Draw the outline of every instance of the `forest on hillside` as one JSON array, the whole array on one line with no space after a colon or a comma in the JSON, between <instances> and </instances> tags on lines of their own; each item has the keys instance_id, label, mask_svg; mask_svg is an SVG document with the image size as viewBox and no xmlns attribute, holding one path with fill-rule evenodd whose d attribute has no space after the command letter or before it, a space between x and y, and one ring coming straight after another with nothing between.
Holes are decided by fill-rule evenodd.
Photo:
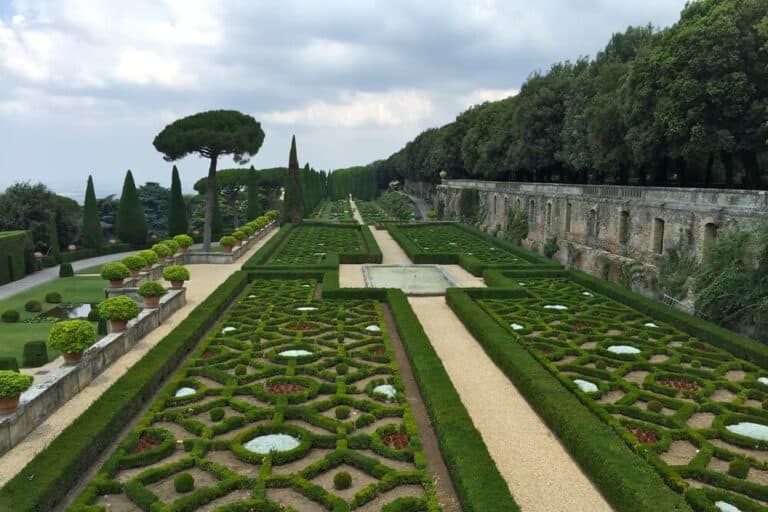
<instances>
[{"instance_id":1,"label":"forest on hillside","mask_svg":"<svg viewBox=\"0 0 768 512\"><path fill-rule=\"evenodd\" d=\"M556 63L546 72L533 72L516 96L472 107L445 126L426 130L389 157L364 166L375 172L381 189L393 178L437 182L442 170L451 178L601 184L751 188L764 188L768 183L768 5L764 0L698 0L686 5L677 24L660 31L651 26L632 27L614 35L596 57Z\"/></svg>"}]
</instances>

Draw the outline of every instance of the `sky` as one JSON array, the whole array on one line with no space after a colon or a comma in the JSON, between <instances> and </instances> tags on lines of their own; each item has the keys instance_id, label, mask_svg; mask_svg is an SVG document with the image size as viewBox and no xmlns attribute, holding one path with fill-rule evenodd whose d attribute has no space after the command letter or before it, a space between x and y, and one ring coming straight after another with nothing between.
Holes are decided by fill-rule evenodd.
<instances>
[{"instance_id":1,"label":"sky","mask_svg":"<svg viewBox=\"0 0 768 512\"><path fill-rule=\"evenodd\" d=\"M299 161L324 170L359 165L389 156L426 128L445 125L471 105L515 94L533 70L545 71L555 62L591 56L604 47L613 32L622 32L630 25L669 26L677 20L686 0L424 0L417 2L405 0L257 0L0 0L0 191L18 181L42 182L58 193L81 200L88 174L93 174L97 197L119 194L126 170L131 169L138 184L153 180L169 187L171 167L151 145L156 134L177 118L212 109L235 109L255 117L266 133L263 147L249 162L257 168L287 166L291 135L296 134ZM177 163L185 193L193 193L192 184L207 173L207 160L190 155ZM230 158L221 158L219 168L236 167Z\"/></svg>"}]
</instances>

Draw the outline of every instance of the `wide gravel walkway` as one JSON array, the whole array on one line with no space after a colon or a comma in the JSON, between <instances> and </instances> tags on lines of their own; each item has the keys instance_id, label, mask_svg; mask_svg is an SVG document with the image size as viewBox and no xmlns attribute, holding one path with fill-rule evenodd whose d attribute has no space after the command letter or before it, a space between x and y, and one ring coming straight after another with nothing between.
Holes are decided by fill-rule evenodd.
<instances>
[{"instance_id":1,"label":"wide gravel walkway","mask_svg":"<svg viewBox=\"0 0 768 512\"><path fill-rule=\"evenodd\" d=\"M21 442L0 458L0 487L21 470L31 458L43 449L64 429L68 426L136 362L183 320L223 282L233 273L238 270L245 261L278 231L273 230L233 264L198 264L188 265L192 279L186 283L186 305L177 311L172 316L142 339L129 351L93 380L88 386L50 416Z\"/></svg>"}]
</instances>

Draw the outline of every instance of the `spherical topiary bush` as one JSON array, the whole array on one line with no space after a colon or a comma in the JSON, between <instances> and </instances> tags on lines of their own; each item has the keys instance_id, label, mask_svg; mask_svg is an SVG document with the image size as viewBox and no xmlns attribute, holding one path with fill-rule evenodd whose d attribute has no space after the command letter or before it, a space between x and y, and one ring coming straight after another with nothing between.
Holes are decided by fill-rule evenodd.
<instances>
[{"instance_id":1,"label":"spherical topiary bush","mask_svg":"<svg viewBox=\"0 0 768 512\"><path fill-rule=\"evenodd\" d=\"M242 231L246 236L246 238L251 236L252 234L253 236L254 229L247 225L243 226L241 226L240 231Z\"/></svg>"},{"instance_id":2,"label":"spherical topiary bush","mask_svg":"<svg viewBox=\"0 0 768 512\"><path fill-rule=\"evenodd\" d=\"M346 375L348 372L348 365L344 363L340 363L336 365L336 373L339 375Z\"/></svg>"},{"instance_id":3,"label":"spherical topiary bush","mask_svg":"<svg viewBox=\"0 0 768 512\"><path fill-rule=\"evenodd\" d=\"M170 265L164 269L163 274L163 278L167 281L171 282L175 288L180 286L184 281L190 280L190 275L188 270L186 267L179 265Z\"/></svg>"},{"instance_id":4,"label":"spherical topiary bush","mask_svg":"<svg viewBox=\"0 0 768 512\"><path fill-rule=\"evenodd\" d=\"M749 471L750 467L749 463L744 459L737 458L731 461L729 465L728 474L736 478L742 479L746 478Z\"/></svg>"},{"instance_id":5,"label":"spherical topiary bush","mask_svg":"<svg viewBox=\"0 0 768 512\"><path fill-rule=\"evenodd\" d=\"M233 232L232 235L236 240L241 241L245 239L246 237L245 233L243 231L238 229Z\"/></svg>"},{"instance_id":6,"label":"spherical topiary bush","mask_svg":"<svg viewBox=\"0 0 768 512\"><path fill-rule=\"evenodd\" d=\"M3 312L0 317L3 322L10 323L15 323L19 321L20 315L18 311L11 309Z\"/></svg>"},{"instance_id":7,"label":"spherical topiary bush","mask_svg":"<svg viewBox=\"0 0 768 512\"><path fill-rule=\"evenodd\" d=\"M337 419L342 420L349 418L351 412L349 407L345 406L341 405L343 406L338 406L335 410L335 415Z\"/></svg>"},{"instance_id":8,"label":"spherical topiary bush","mask_svg":"<svg viewBox=\"0 0 768 512\"><path fill-rule=\"evenodd\" d=\"M235 237L228 235L224 236L222 236L219 241L221 246L226 247L232 247L237 244L237 240Z\"/></svg>"},{"instance_id":9,"label":"spherical topiary bush","mask_svg":"<svg viewBox=\"0 0 768 512\"><path fill-rule=\"evenodd\" d=\"M234 373L239 376L244 375L247 373L247 366L243 364L238 364L234 369Z\"/></svg>"},{"instance_id":10,"label":"spherical topiary bush","mask_svg":"<svg viewBox=\"0 0 768 512\"><path fill-rule=\"evenodd\" d=\"M125 257L120 261L133 273L136 273L146 266L147 264L146 260L142 257L138 255L129 255Z\"/></svg>"},{"instance_id":11,"label":"spherical topiary bush","mask_svg":"<svg viewBox=\"0 0 768 512\"><path fill-rule=\"evenodd\" d=\"M53 304L58 304L62 302L62 297L60 293L56 292L50 292L45 295L44 299L46 303Z\"/></svg>"},{"instance_id":12,"label":"spherical topiary bush","mask_svg":"<svg viewBox=\"0 0 768 512\"><path fill-rule=\"evenodd\" d=\"M121 285L123 280L130 276L131 272L127 266L120 262L110 262L112 263L107 263L102 266L100 274L102 278L109 281L113 285Z\"/></svg>"},{"instance_id":13,"label":"spherical topiary bush","mask_svg":"<svg viewBox=\"0 0 768 512\"><path fill-rule=\"evenodd\" d=\"M212 421L216 422L220 421L224 418L225 414L225 410L221 407L217 407L210 410L209 414Z\"/></svg>"},{"instance_id":14,"label":"spherical topiary bush","mask_svg":"<svg viewBox=\"0 0 768 512\"><path fill-rule=\"evenodd\" d=\"M42 303L38 300L34 300L34 299L26 302L24 306L25 311L34 313L41 312L42 310Z\"/></svg>"},{"instance_id":15,"label":"spherical topiary bush","mask_svg":"<svg viewBox=\"0 0 768 512\"><path fill-rule=\"evenodd\" d=\"M662 403L656 400L652 400L647 403L647 410L652 412L659 413L662 411L663 407Z\"/></svg>"},{"instance_id":16,"label":"spherical topiary bush","mask_svg":"<svg viewBox=\"0 0 768 512\"><path fill-rule=\"evenodd\" d=\"M157 263L158 259L158 255L152 250L142 250L137 253L138 256L142 257L145 261L147 268L151 268L155 264Z\"/></svg>"},{"instance_id":17,"label":"spherical topiary bush","mask_svg":"<svg viewBox=\"0 0 768 512\"><path fill-rule=\"evenodd\" d=\"M66 320L54 323L48 335L48 345L52 348L64 354L80 354L93 344L96 340L97 336L92 324L86 320Z\"/></svg>"},{"instance_id":18,"label":"spherical topiary bush","mask_svg":"<svg viewBox=\"0 0 768 512\"><path fill-rule=\"evenodd\" d=\"M160 282L156 281L145 281L140 284L138 290L138 294L142 297L159 297L167 293L166 289Z\"/></svg>"},{"instance_id":19,"label":"spherical topiary bush","mask_svg":"<svg viewBox=\"0 0 768 512\"><path fill-rule=\"evenodd\" d=\"M19 373L12 370L0 370L0 410L5 411L13 410L17 407L19 395L29 388L33 382L33 377Z\"/></svg>"},{"instance_id":20,"label":"spherical topiary bush","mask_svg":"<svg viewBox=\"0 0 768 512\"><path fill-rule=\"evenodd\" d=\"M174 486L175 490L179 493L186 493L191 491L194 487L194 478L190 473L184 472L177 474L174 478Z\"/></svg>"},{"instance_id":21,"label":"spherical topiary bush","mask_svg":"<svg viewBox=\"0 0 768 512\"><path fill-rule=\"evenodd\" d=\"M167 258L172 255L171 250L166 244L162 243L157 243L152 246L152 251L154 251L159 259Z\"/></svg>"},{"instance_id":22,"label":"spherical topiary bush","mask_svg":"<svg viewBox=\"0 0 768 512\"><path fill-rule=\"evenodd\" d=\"M186 234L180 234L173 237L173 239L179 246L183 250L187 249L193 245L194 241L192 237Z\"/></svg>"},{"instance_id":23,"label":"spherical topiary bush","mask_svg":"<svg viewBox=\"0 0 768 512\"><path fill-rule=\"evenodd\" d=\"M138 305L133 300L126 296L117 296L105 300L99 304L99 316L108 320L127 321L138 316L140 309Z\"/></svg>"},{"instance_id":24,"label":"spherical topiary bush","mask_svg":"<svg viewBox=\"0 0 768 512\"><path fill-rule=\"evenodd\" d=\"M70 277L74 276L74 271L72 266L71 263L61 263L59 269L59 277Z\"/></svg>"},{"instance_id":25,"label":"spherical topiary bush","mask_svg":"<svg viewBox=\"0 0 768 512\"><path fill-rule=\"evenodd\" d=\"M24 344L22 363L24 367L38 367L47 363L48 359L47 346L45 341L31 341Z\"/></svg>"},{"instance_id":26,"label":"spherical topiary bush","mask_svg":"<svg viewBox=\"0 0 768 512\"><path fill-rule=\"evenodd\" d=\"M172 239L164 240L162 243L169 247L171 251L171 255L173 255L177 252L178 252L180 247L179 243Z\"/></svg>"},{"instance_id":27,"label":"spherical topiary bush","mask_svg":"<svg viewBox=\"0 0 768 512\"><path fill-rule=\"evenodd\" d=\"M337 490L342 490L350 488L352 484L352 480L351 476L348 472L344 471L340 471L335 474L333 480L334 488Z\"/></svg>"}]
</instances>

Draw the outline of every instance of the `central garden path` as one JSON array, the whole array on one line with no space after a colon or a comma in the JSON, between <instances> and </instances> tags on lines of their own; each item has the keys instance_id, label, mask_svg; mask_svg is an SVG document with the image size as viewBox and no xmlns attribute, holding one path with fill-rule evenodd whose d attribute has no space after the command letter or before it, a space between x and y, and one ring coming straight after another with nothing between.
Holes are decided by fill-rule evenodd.
<instances>
[{"instance_id":1,"label":"central garden path","mask_svg":"<svg viewBox=\"0 0 768 512\"><path fill-rule=\"evenodd\" d=\"M242 265L251 255L268 241L278 230L272 230L236 262L232 264L199 264L189 265L191 280L186 283L186 305L177 311L167 320L136 343L134 347L97 377L83 390L52 414L20 443L0 458L0 487L25 467L31 458L43 449L81 414L129 368L178 325L184 319L224 281Z\"/></svg>"}]
</instances>

